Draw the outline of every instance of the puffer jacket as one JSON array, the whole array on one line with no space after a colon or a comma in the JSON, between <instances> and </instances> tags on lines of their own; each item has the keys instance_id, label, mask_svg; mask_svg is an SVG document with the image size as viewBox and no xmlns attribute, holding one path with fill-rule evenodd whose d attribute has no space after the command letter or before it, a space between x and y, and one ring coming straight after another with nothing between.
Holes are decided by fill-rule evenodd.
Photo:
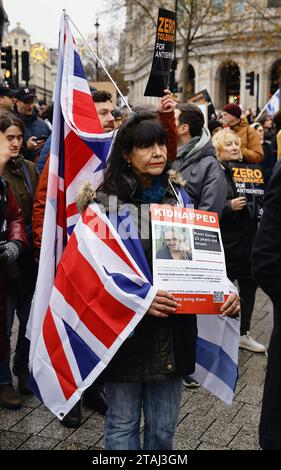
<instances>
[{"instance_id":1,"label":"puffer jacket","mask_svg":"<svg viewBox=\"0 0 281 470\"><path fill-rule=\"evenodd\" d=\"M45 214L46 198L48 182L48 178L50 158L48 157L44 168L39 180L33 203L32 226L32 232L33 244L36 257L39 258L41 246L43 228L44 214Z\"/></svg>"},{"instance_id":2,"label":"puffer jacket","mask_svg":"<svg viewBox=\"0 0 281 470\"><path fill-rule=\"evenodd\" d=\"M172 167L177 171L181 173L182 177L187 181L187 191L191 198L196 209L214 212L218 213L220 218L224 208L226 199L226 184L223 172L217 159L214 147L211 142L209 130L204 126L200 139L194 147L188 152L188 146L183 146L178 151L177 158Z\"/></svg>"},{"instance_id":3,"label":"puffer jacket","mask_svg":"<svg viewBox=\"0 0 281 470\"><path fill-rule=\"evenodd\" d=\"M22 288L26 293L32 292L35 285L37 274L37 267L34 258L32 239L32 219L33 201L39 178L39 175L33 162L24 159L22 155L19 155L18 157L10 159L6 165L3 175L8 182L13 191L18 204L21 209L24 220L26 233L29 243L29 249L24 252L18 259L16 263L19 271L19 275L17 281ZM26 172L30 176L27 178Z\"/></svg>"},{"instance_id":4,"label":"puffer jacket","mask_svg":"<svg viewBox=\"0 0 281 470\"><path fill-rule=\"evenodd\" d=\"M180 377L193 372L195 365L195 355L197 332L196 315L178 315L174 314L166 318L157 318L146 314L136 327L132 335L126 339L108 366L98 379L102 381L119 382L144 382L164 379L169 376ZM140 236L140 229L147 220L148 213L140 210L142 201L136 198L136 183L134 179L129 180L124 174L124 185L130 185L131 191L130 201L131 214L136 227L138 227ZM141 239L145 255L151 269L152 257L151 230L148 239ZM167 190L160 203L174 205L178 202L172 190L167 183ZM96 196L96 200L102 208L108 208L108 195L99 191ZM174 183L182 181L174 171L170 178ZM121 210L125 201L119 200ZM84 194L80 194L80 202Z\"/></svg>"},{"instance_id":5,"label":"puffer jacket","mask_svg":"<svg viewBox=\"0 0 281 470\"><path fill-rule=\"evenodd\" d=\"M244 160L249 163L255 163L257 164L262 162L263 158L263 151L259 136L255 129L251 128L246 118L241 118L240 123L230 128L240 137L241 141L241 149Z\"/></svg>"},{"instance_id":6,"label":"puffer jacket","mask_svg":"<svg viewBox=\"0 0 281 470\"><path fill-rule=\"evenodd\" d=\"M0 241L17 241L22 243L26 248L28 244L25 233L24 223L20 209L17 204L16 200L11 189L0 175ZM6 281L3 270L0 266L0 360L2 360L6 352L7 342L7 338L6 333L7 329L6 324Z\"/></svg>"}]
</instances>

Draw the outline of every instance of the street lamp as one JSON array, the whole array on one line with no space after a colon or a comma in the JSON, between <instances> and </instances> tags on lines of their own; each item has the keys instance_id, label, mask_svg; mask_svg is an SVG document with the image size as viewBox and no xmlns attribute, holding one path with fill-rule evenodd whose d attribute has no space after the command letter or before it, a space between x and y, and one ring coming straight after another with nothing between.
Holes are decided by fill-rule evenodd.
<instances>
[{"instance_id":1,"label":"street lamp","mask_svg":"<svg viewBox=\"0 0 281 470\"><path fill-rule=\"evenodd\" d=\"M96 35L95 39L96 43L96 52L97 58L99 55L99 42L98 29L100 25L98 21L98 17L96 17L96 22L94 26L95 26L96 30ZM98 60L96 60L96 80L98 83L99 79L99 73Z\"/></svg>"}]
</instances>

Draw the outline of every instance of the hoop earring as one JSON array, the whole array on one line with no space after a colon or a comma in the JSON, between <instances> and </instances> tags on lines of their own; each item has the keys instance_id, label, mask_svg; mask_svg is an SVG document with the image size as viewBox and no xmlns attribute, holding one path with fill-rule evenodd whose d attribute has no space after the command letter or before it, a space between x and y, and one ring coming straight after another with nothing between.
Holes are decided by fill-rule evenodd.
<instances>
[{"instance_id":1,"label":"hoop earring","mask_svg":"<svg viewBox=\"0 0 281 470\"><path fill-rule=\"evenodd\" d=\"M131 161L127 161L127 165L129 169L131 166Z\"/></svg>"}]
</instances>

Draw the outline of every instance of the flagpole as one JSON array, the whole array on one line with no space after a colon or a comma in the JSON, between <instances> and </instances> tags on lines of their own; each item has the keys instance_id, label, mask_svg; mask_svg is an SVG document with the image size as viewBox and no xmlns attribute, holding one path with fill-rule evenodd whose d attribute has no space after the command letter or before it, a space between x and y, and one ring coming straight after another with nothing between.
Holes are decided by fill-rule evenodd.
<instances>
[{"instance_id":1,"label":"flagpole","mask_svg":"<svg viewBox=\"0 0 281 470\"><path fill-rule=\"evenodd\" d=\"M132 110L126 101L125 98L120 90L118 86L109 73L106 69L102 62L97 55L88 42L73 22L70 17L66 12L66 10L63 10L64 13L68 18L71 23L83 40L98 62L112 83L115 87L121 98L126 106L131 113L132 111Z\"/></svg>"},{"instance_id":2,"label":"flagpole","mask_svg":"<svg viewBox=\"0 0 281 470\"><path fill-rule=\"evenodd\" d=\"M264 107L256 117L255 120L257 121L259 118L263 113L267 107L268 101Z\"/></svg>"}]
</instances>

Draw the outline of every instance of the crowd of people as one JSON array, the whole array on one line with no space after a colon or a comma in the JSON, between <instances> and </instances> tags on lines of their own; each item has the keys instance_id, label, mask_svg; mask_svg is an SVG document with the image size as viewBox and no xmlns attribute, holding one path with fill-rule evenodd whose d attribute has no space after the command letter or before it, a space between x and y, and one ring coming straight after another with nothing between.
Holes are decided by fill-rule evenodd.
<instances>
[{"instance_id":1,"label":"crowd of people","mask_svg":"<svg viewBox=\"0 0 281 470\"><path fill-rule=\"evenodd\" d=\"M96 193L96 201L105 208L110 195L116 196L121 204L129 203L136 208L136 217L141 217L141 205L151 203L176 205L179 201L175 196L180 187L185 194L185 204L191 204L197 209L214 212L219 215L228 278L237 283L241 299L241 328L240 347L256 353L266 353L266 347L251 336L250 329L256 291L259 284L272 296L278 317L280 299L260 270L256 247L254 276L252 269L252 247L261 243L261 234L254 246L259 220L249 209L247 198L238 194L231 168L233 162L261 165L264 173L265 185L271 192L271 178L277 158L281 155L281 111L273 117L264 114L258 122L250 123L236 103L225 104L219 119L209 121L207 128L201 110L194 104L176 102L166 89L156 112L149 112L146 107L139 107L130 115L113 106L110 92L93 90L92 95L103 132L116 131L103 182ZM23 86L15 91L4 85L0 85L0 384L0 406L11 410L21 408L23 395L32 393L28 386L29 340L24 336L35 286L39 260L47 189L53 106L37 102L35 91ZM172 295L160 290L132 336L125 341L97 382L87 389L82 400L84 405L105 414L105 449L140 449L140 422L142 408L145 416L144 449L171 449L180 407L182 385L199 386L191 377L195 367L196 315L175 315L176 302ZM163 246L157 251L157 258L192 261L192 251L175 228L163 232ZM236 316L240 313L239 296L233 292L221 309L225 315ZM81 402L79 402L62 421L65 426L76 427L81 423ZM15 313L19 321L16 350L11 367L10 339ZM138 234L148 266L152 270L151 247L152 240L143 240ZM273 410L265 412L262 429L267 426ZM12 373L18 378L18 389L14 388ZM268 381L272 381L272 367L268 372ZM269 401L267 388L264 405ZM280 257L279 251L274 260Z\"/></svg>"}]
</instances>

